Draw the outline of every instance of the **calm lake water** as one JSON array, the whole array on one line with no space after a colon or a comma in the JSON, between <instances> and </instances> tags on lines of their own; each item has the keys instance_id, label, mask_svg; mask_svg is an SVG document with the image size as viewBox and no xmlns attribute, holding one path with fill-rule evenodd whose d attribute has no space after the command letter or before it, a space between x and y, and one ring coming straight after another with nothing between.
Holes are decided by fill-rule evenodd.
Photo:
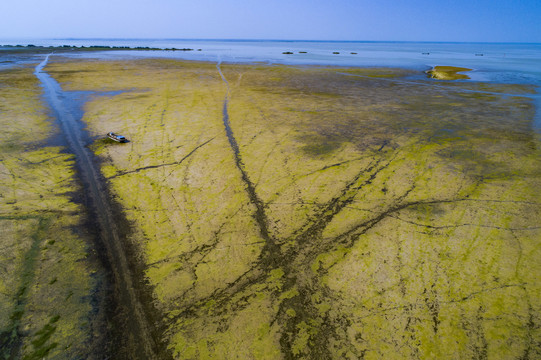
<instances>
[{"instance_id":1,"label":"calm lake water","mask_svg":"<svg viewBox=\"0 0 541 360\"><path fill-rule=\"evenodd\" d=\"M303 65L366 66L398 67L419 70L425 70L437 65L459 66L474 69L468 73L472 81L485 81L503 83L531 84L538 88L538 95L532 97L536 103L538 111L533 126L541 130L541 44L511 43L449 43L427 42L351 42L329 41L233 40L161 39L54 39L50 40L38 39L0 39L0 44L11 45L28 45L57 46L68 45L89 47L93 45L166 48L191 48L195 51L123 51L87 53L78 53L74 51L72 56L108 58L145 57L162 57L192 60L234 62L258 62ZM294 54L282 54L289 51Z\"/></svg>"}]
</instances>

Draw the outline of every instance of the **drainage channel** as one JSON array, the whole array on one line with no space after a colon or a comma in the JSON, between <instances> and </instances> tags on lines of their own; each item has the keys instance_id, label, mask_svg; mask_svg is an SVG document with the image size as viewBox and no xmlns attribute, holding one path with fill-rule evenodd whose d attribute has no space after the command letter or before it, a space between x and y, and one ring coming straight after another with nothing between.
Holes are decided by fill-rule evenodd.
<instances>
[{"instance_id":1,"label":"drainage channel","mask_svg":"<svg viewBox=\"0 0 541 360\"><path fill-rule=\"evenodd\" d=\"M69 150L75 155L78 174L83 184L85 194L89 197L90 208L89 212L99 226L100 244L105 248L107 265L112 273L110 277L113 284L115 311L112 327L114 343L110 345L113 358L140 359L153 359L164 358L165 352L159 349L159 343L156 339L156 332L140 299L143 284L132 272L126 246L122 240L124 235L119 227L117 217L121 216L114 208L107 195L107 189L93 154L85 146L88 135L80 122L81 116L74 111L68 92L64 92L59 83L43 70L51 55L47 56L35 69L35 75L41 81L46 100L60 124L61 129L69 145Z\"/></svg>"}]
</instances>

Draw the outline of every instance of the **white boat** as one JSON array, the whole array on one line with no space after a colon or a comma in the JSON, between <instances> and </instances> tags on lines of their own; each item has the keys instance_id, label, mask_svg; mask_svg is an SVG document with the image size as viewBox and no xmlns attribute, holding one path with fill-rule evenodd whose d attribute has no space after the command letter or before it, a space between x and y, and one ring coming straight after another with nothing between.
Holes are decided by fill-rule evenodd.
<instances>
[{"instance_id":1,"label":"white boat","mask_svg":"<svg viewBox=\"0 0 541 360\"><path fill-rule=\"evenodd\" d=\"M114 132L109 132L107 135L109 138L115 141L123 143L128 142L128 138L127 140L124 136L118 134L112 133Z\"/></svg>"}]
</instances>

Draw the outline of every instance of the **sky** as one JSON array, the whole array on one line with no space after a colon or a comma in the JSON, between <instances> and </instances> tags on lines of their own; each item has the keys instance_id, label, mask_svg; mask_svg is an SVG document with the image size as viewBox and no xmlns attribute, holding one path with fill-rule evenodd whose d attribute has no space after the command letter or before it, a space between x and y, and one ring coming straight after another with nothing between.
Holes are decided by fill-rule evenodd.
<instances>
[{"instance_id":1,"label":"sky","mask_svg":"<svg viewBox=\"0 0 541 360\"><path fill-rule=\"evenodd\" d=\"M318 0L86 0L0 0L0 39L19 38L122 38L243 39L398 41L522 42L541 42L541 0Z\"/></svg>"}]
</instances>

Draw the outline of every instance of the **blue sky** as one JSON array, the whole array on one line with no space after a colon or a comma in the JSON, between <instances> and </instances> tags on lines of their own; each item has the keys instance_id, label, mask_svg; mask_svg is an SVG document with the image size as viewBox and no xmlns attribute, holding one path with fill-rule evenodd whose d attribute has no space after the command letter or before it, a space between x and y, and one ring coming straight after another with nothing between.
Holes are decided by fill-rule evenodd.
<instances>
[{"instance_id":1,"label":"blue sky","mask_svg":"<svg viewBox=\"0 0 541 360\"><path fill-rule=\"evenodd\" d=\"M541 0L430 0L269 0L265 1L255 0L49 0L0 0L0 38L193 38L262 39L351 40L397 41L442 41L541 42Z\"/></svg>"}]
</instances>

